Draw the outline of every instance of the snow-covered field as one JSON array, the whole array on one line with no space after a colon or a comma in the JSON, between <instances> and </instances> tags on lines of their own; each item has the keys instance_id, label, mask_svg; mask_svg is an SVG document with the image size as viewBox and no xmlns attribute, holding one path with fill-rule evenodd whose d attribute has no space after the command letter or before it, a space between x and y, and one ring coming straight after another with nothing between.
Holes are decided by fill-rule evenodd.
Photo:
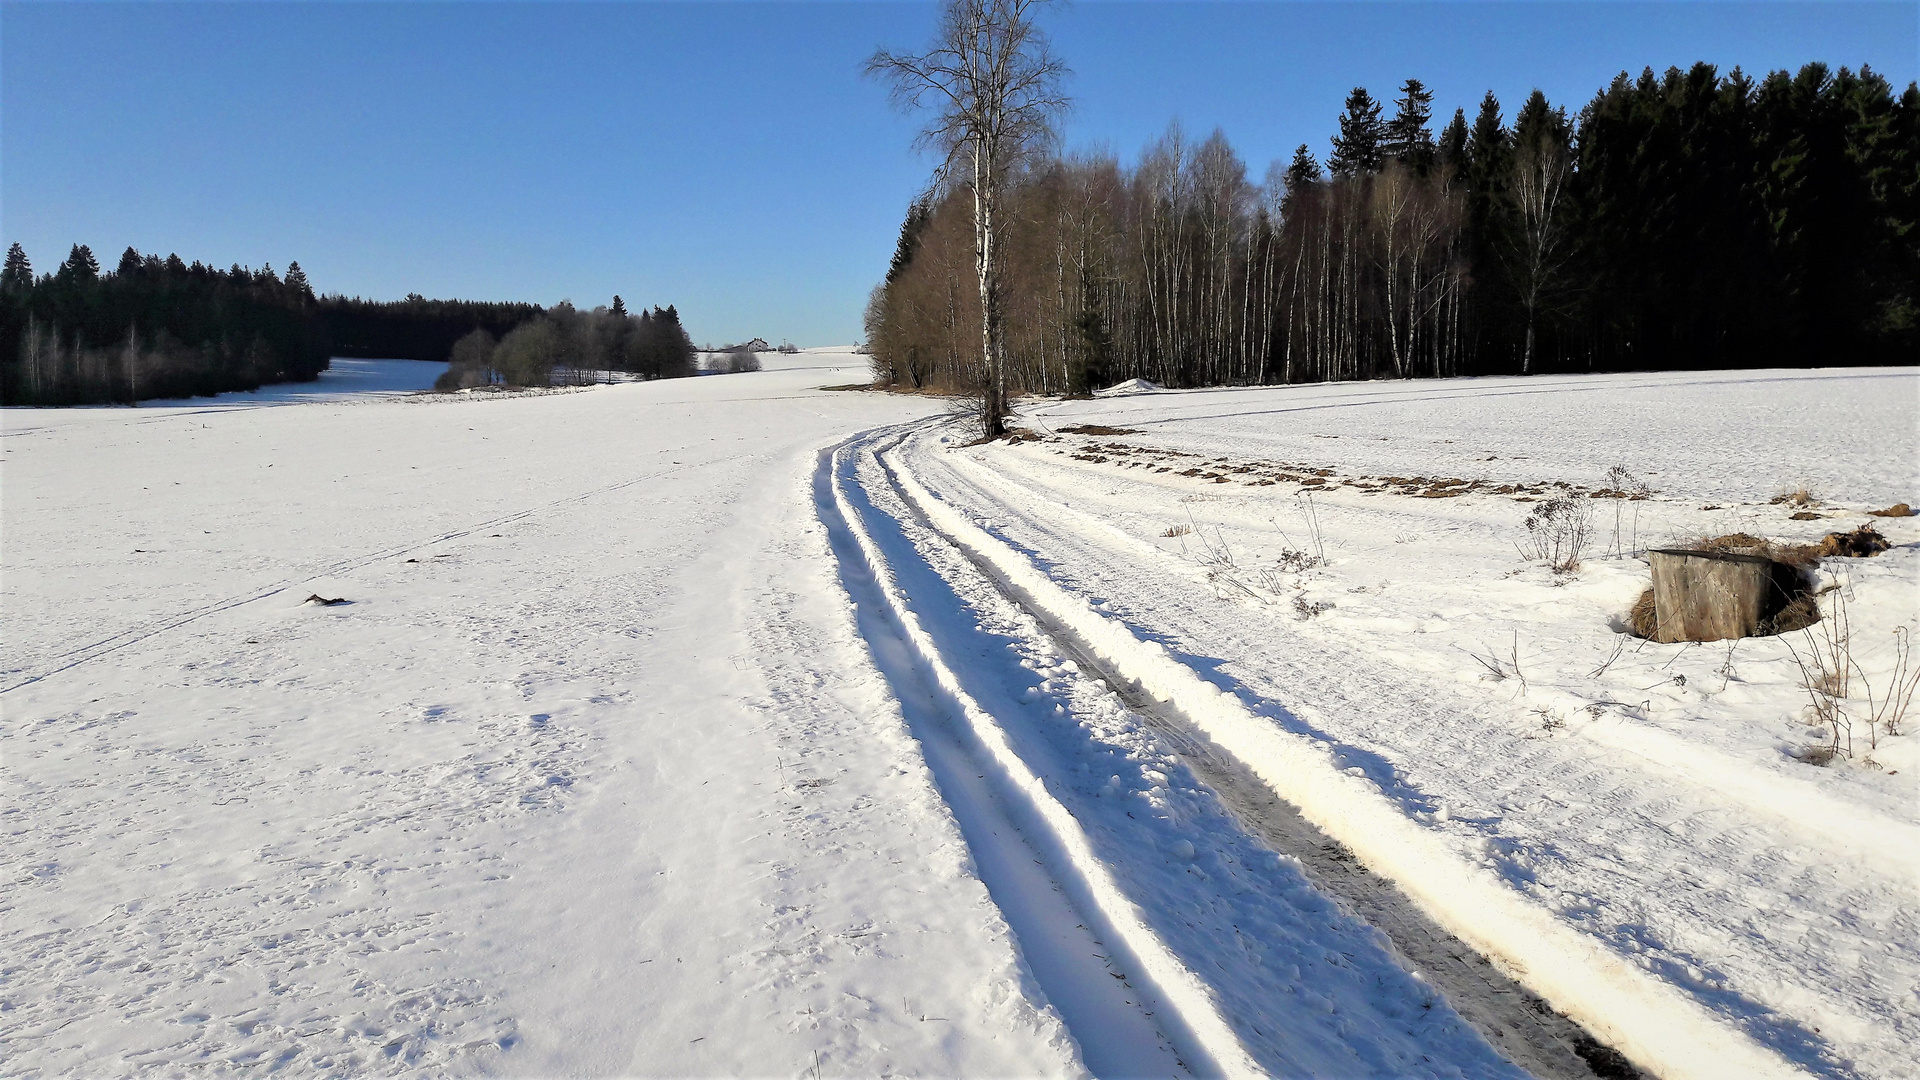
<instances>
[{"instance_id":1,"label":"snow-covered field","mask_svg":"<svg viewBox=\"0 0 1920 1080\"><path fill-rule=\"evenodd\" d=\"M965 447L936 400L817 388L863 381L864 357L822 350L766 360L769 371L524 397L391 399L419 371L358 366L365 391L254 410L226 403L3 413L0 702L0 1071L19 1075L163 1072L870 1075L1577 1075L1607 1058L1523 1005L1532 993L1660 1075L1911 1076L1920 1027L1920 738L1855 729L1852 761L1816 768L1785 642L1645 646L1613 629L1647 579L1636 548L1732 530L1803 540L1872 520L1899 546L1876 558L1825 562L1849 609L1864 681L1886 685L1895 626L1920 623L1920 519L1866 519L1859 511L1918 496L1915 371L1742 372L1153 393L1023 406L1034 441ZM1646 500L1593 500L1600 537L1579 573L1557 575L1515 551L1534 490L1560 482L1601 489L1617 465L1652 488ZM1803 487L1820 499L1817 521L1769 498ZM1055 434L1088 423L1126 434Z\"/></svg>"}]
</instances>

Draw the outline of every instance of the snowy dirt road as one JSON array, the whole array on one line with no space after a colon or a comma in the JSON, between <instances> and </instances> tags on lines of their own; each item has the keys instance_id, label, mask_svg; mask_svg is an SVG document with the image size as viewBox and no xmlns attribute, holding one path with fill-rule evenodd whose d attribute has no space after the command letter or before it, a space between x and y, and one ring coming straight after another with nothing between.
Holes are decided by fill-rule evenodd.
<instances>
[{"instance_id":1,"label":"snowy dirt road","mask_svg":"<svg viewBox=\"0 0 1920 1080\"><path fill-rule=\"evenodd\" d=\"M1400 431L1411 403L1394 387L1302 388L1029 405L1037 442L960 448L936 401L816 388L861 380L864 357L816 351L755 373L493 400L343 398L269 408L8 411L4 417L4 645L0 667L0 1063L19 1075L285 1071L346 1074L1579 1076L1620 1066L1612 1047L1664 1075L1904 1076L1915 1011L1910 739L1881 740L1882 767L1816 770L1784 756L1783 680L1764 661L1663 647L1580 682L1633 573L1625 555L1563 582L1513 566L1510 501L1370 492L1322 496L1327 559L1271 577L1300 484L1249 486L1322 437ZM1644 529L1690 527L1702 513L1813 531L1736 492L1747 459L1663 475ZM1482 439L1550 383L1429 384L1418 416ZM1863 634L1909 617L1884 595L1915 577L1912 525L1886 523L1901 548L1849 570ZM1525 681L1477 682L1448 659L1514 627ZM1353 472L1463 472L1439 432L1427 450L1323 459ZM1813 476L1830 500L1879 499L1907 477L1862 460ZM1688 678L1600 721L1576 709L1650 673ZM1800 420L1888 398L1865 382L1799 395ZM1633 399L1639 387L1572 380L1575 412ZM1743 392L1673 377L1739 414ZM1124 435L1049 435L1087 422L1138 429ZM1177 454L1239 486L1164 467Z\"/></svg>"}]
</instances>

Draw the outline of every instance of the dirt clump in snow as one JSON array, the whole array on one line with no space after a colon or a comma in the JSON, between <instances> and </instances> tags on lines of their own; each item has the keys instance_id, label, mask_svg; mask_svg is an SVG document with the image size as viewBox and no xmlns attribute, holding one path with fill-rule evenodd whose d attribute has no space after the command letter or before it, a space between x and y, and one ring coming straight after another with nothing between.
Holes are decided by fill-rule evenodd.
<instances>
[{"instance_id":1,"label":"dirt clump in snow","mask_svg":"<svg viewBox=\"0 0 1920 1080\"><path fill-rule=\"evenodd\" d=\"M1095 424L1078 425L1062 427L1058 429L1061 433L1100 436L1107 436L1130 435L1139 433L1136 429L1132 429Z\"/></svg>"},{"instance_id":2,"label":"dirt clump in snow","mask_svg":"<svg viewBox=\"0 0 1920 1080\"><path fill-rule=\"evenodd\" d=\"M1830 533L1815 547L1820 557L1850 557L1857 558L1870 557L1890 549L1892 545L1873 525L1867 524L1845 533Z\"/></svg>"},{"instance_id":3,"label":"dirt clump in snow","mask_svg":"<svg viewBox=\"0 0 1920 1080\"><path fill-rule=\"evenodd\" d=\"M1869 515L1880 517L1902 517L1913 516L1914 512L1907 502L1900 502L1883 509L1867 511Z\"/></svg>"}]
</instances>

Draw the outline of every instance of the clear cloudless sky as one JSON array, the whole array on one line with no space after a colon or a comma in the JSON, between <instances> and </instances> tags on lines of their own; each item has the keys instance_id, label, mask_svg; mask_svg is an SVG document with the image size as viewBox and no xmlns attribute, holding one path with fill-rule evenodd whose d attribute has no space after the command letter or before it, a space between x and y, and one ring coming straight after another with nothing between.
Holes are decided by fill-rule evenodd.
<instances>
[{"instance_id":1,"label":"clear cloudless sky","mask_svg":"<svg viewBox=\"0 0 1920 1080\"><path fill-rule=\"evenodd\" d=\"M729 342L757 335L811 346L857 340L865 297L885 269L907 201L923 186L931 163L910 148L916 122L889 109L884 88L859 74L875 47L920 48L935 28L933 3L9 3L0 4L0 240L21 242L44 273L82 241L110 266L126 246L224 265L302 264L318 290L391 299L406 295L578 303L677 304L696 341ZM1303 141L1323 158L1345 93L1360 84L1385 100L1411 75L1435 90L1436 125L1491 88L1511 110L1536 86L1574 112L1618 72L1705 62L1755 73L1817 61L1879 70L1901 87L1920 76L1920 3L1587 2L1080 2L1043 16L1057 50L1073 69L1067 147L1106 147L1129 161L1176 118L1196 138L1222 127L1256 180Z\"/></svg>"}]
</instances>

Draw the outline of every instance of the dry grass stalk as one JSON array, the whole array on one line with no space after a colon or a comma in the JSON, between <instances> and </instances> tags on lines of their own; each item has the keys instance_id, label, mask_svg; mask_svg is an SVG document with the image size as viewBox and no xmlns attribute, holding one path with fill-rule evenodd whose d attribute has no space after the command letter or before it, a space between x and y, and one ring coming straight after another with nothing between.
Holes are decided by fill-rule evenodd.
<instances>
[{"instance_id":1,"label":"dry grass stalk","mask_svg":"<svg viewBox=\"0 0 1920 1080\"><path fill-rule=\"evenodd\" d=\"M1852 755L1852 722L1845 705L1850 693L1851 676L1855 669L1851 656L1850 624L1844 594L1836 594L1831 616L1819 623L1821 631L1818 635L1811 629L1805 629L1803 646L1797 649L1790 638L1783 638L1801 674L1801 685L1808 695L1809 705L1815 724L1825 730L1830 741L1823 760Z\"/></svg>"},{"instance_id":2,"label":"dry grass stalk","mask_svg":"<svg viewBox=\"0 0 1920 1080\"><path fill-rule=\"evenodd\" d=\"M1614 519L1611 552L1615 554L1638 550L1638 527L1640 511L1639 503L1646 500L1651 494L1650 486L1630 472L1624 465L1615 465L1608 470L1606 477L1608 488L1594 496L1606 495L1614 498L1613 509ZM1624 509L1628 502L1632 502L1631 526L1627 546L1622 547Z\"/></svg>"},{"instance_id":3,"label":"dry grass stalk","mask_svg":"<svg viewBox=\"0 0 1920 1080\"><path fill-rule=\"evenodd\" d=\"M1649 640L1655 637L1658 630L1658 622L1653 589L1649 586L1639 597L1629 612L1628 622L1631 633L1637 637Z\"/></svg>"},{"instance_id":4,"label":"dry grass stalk","mask_svg":"<svg viewBox=\"0 0 1920 1080\"><path fill-rule=\"evenodd\" d=\"M1903 626L1895 629L1895 662L1885 696L1876 699L1872 686L1862 670L1861 677L1869 702L1869 730L1877 748L1877 733L1883 732L1890 736L1900 735L1909 708L1920 684L1920 669L1911 668L1911 630Z\"/></svg>"},{"instance_id":5,"label":"dry grass stalk","mask_svg":"<svg viewBox=\"0 0 1920 1080\"><path fill-rule=\"evenodd\" d=\"M1808 758L1819 763L1853 755L1851 735L1856 717L1865 723L1869 751L1877 749L1879 736L1901 736L1913 700L1920 689L1920 670L1912 665L1912 630L1904 625L1894 630L1894 661L1881 690L1853 655L1845 592L1834 592L1833 612L1823 623L1823 634L1805 633L1804 652L1787 642L1801 674L1815 721L1829 730L1830 742ZM1852 691L1857 679L1867 707L1856 715Z\"/></svg>"}]
</instances>

